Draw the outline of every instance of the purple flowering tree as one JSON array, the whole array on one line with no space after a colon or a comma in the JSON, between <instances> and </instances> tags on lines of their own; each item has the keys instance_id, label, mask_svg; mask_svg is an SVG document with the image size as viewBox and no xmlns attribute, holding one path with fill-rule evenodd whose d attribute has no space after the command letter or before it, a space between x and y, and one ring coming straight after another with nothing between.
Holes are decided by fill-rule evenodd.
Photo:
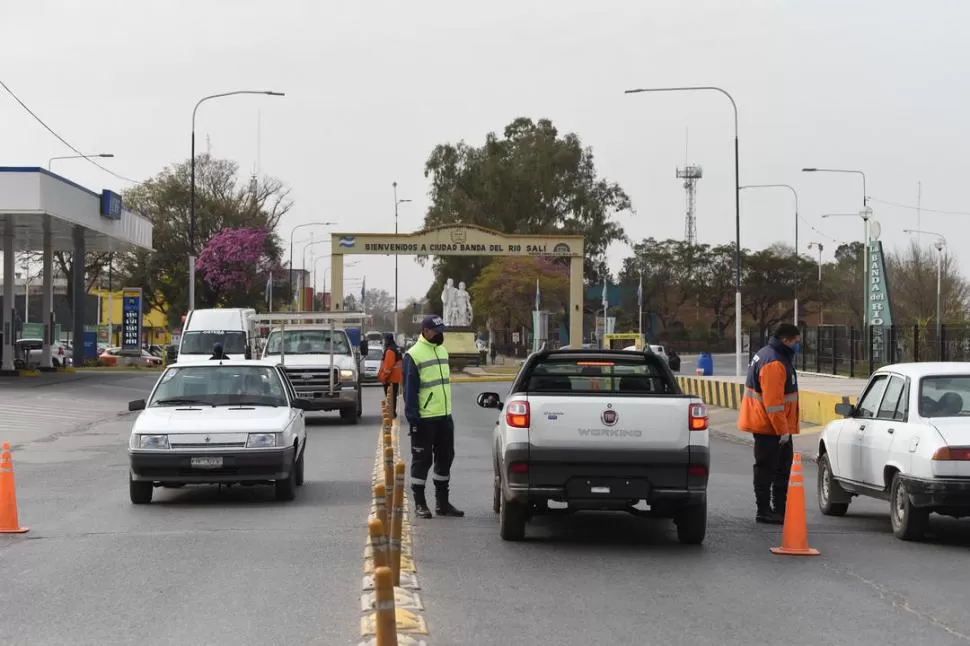
<instances>
[{"instance_id":1,"label":"purple flowering tree","mask_svg":"<svg viewBox=\"0 0 970 646\"><path fill-rule=\"evenodd\" d=\"M224 305L251 306L262 301L268 277L279 272L278 264L273 258L273 241L271 232L260 228L235 228L223 230L211 237L197 259L196 268L207 285L215 294L219 302Z\"/></svg>"}]
</instances>

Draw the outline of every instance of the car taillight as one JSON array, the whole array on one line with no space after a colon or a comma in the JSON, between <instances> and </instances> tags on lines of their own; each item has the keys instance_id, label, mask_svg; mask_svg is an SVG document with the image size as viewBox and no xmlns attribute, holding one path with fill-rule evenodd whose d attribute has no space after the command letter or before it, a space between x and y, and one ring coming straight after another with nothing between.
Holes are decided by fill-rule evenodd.
<instances>
[{"instance_id":1,"label":"car taillight","mask_svg":"<svg viewBox=\"0 0 970 646\"><path fill-rule=\"evenodd\" d=\"M530 408L528 402L515 401L509 403L506 407L506 422L508 426L515 428L528 428L530 425Z\"/></svg>"},{"instance_id":2,"label":"car taillight","mask_svg":"<svg viewBox=\"0 0 970 646\"><path fill-rule=\"evenodd\" d=\"M688 465L688 477L706 477L708 473L707 468L703 465Z\"/></svg>"},{"instance_id":3,"label":"car taillight","mask_svg":"<svg viewBox=\"0 0 970 646\"><path fill-rule=\"evenodd\" d=\"M709 420L706 405L693 403L689 407L688 426L690 431L703 431L708 429Z\"/></svg>"},{"instance_id":4,"label":"car taillight","mask_svg":"<svg viewBox=\"0 0 970 646\"><path fill-rule=\"evenodd\" d=\"M513 462L509 468L511 473L518 474L527 474L529 470L528 463L524 462Z\"/></svg>"},{"instance_id":5,"label":"car taillight","mask_svg":"<svg viewBox=\"0 0 970 646\"><path fill-rule=\"evenodd\" d=\"M932 455L932 460L937 461L970 461L970 447L941 447Z\"/></svg>"}]
</instances>

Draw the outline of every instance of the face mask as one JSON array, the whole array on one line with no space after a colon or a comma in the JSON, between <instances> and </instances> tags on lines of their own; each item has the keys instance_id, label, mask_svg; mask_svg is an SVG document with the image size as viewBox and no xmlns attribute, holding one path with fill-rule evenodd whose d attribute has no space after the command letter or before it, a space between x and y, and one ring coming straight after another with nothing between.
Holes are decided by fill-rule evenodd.
<instances>
[{"instance_id":1,"label":"face mask","mask_svg":"<svg viewBox=\"0 0 970 646\"><path fill-rule=\"evenodd\" d=\"M800 350L800 342L796 342L792 347L792 350L794 354L798 354Z\"/></svg>"},{"instance_id":2,"label":"face mask","mask_svg":"<svg viewBox=\"0 0 970 646\"><path fill-rule=\"evenodd\" d=\"M444 338L444 333L438 332L431 337L430 342L435 345L442 345Z\"/></svg>"}]
</instances>

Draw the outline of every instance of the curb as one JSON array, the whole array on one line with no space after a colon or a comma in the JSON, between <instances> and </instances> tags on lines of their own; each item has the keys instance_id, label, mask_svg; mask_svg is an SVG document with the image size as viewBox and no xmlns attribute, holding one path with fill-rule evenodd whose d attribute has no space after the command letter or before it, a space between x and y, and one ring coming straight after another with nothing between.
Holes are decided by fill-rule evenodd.
<instances>
[{"instance_id":1,"label":"curb","mask_svg":"<svg viewBox=\"0 0 970 646\"><path fill-rule=\"evenodd\" d=\"M427 621L424 615L425 607L419 594L420 586L413 554L413 541L411 519L410 498L406 486L404 490L402 533L401 538L401 553L400 586L394 588L394 599L398 646L428 646L424 639L429 633ZM359 646L378 646L376 631L377 619L374 577L373 549L369 535L365 534L364 559L362 590L359 607L362 613L360 620L360 637ZM371 483L372 487L384 483L383 430L379 428ZM391 433L395 462L400 459L400 422L396 419L392 422ZM377 510L372 501L368 514L368 521L376 516Z\"/></svg>"}]
</instances>

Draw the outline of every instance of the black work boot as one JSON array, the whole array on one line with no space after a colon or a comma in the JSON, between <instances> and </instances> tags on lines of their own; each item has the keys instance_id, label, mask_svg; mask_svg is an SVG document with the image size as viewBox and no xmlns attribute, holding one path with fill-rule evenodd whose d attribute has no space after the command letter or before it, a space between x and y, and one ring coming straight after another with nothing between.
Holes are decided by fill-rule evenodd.
<instances>
[{"instance_id":1,"label":"black work boot","mask_svg":"<svg viewBox=\"0 0 970 646\"><path fill-rule=\"evenodd\" d=\"M416 517L421 518L428 519L432 518L432 514L429 508L428 509L425 493L425 488L422 486L414 486L412 489L412 493L414 500L414 513Z\"/></svg>"},{"instance_id":2,"label":"black work boot","mask_svg":"<svg viewBox=\"0 0 970 646\"><path fill-rule=\"evenodd\" d=\"M773 511L770 502L770 491L768 492L756 492L757 507L756 522L766 524L779 525L783 524L783 517Z\"/></svg>"},{"instance_id":3,"label":"black work boot","mask_svg":"<svg viewBox=\"0 0 970 646\"><path fill-rule=\"evenodd\" d=\"M447 486L442 487L440 485L436 487L436 508L435 512L438 516L453 517L464 517L464 511L458 509L449 502L449 490Z\"/></svg>"}]
</instances>

